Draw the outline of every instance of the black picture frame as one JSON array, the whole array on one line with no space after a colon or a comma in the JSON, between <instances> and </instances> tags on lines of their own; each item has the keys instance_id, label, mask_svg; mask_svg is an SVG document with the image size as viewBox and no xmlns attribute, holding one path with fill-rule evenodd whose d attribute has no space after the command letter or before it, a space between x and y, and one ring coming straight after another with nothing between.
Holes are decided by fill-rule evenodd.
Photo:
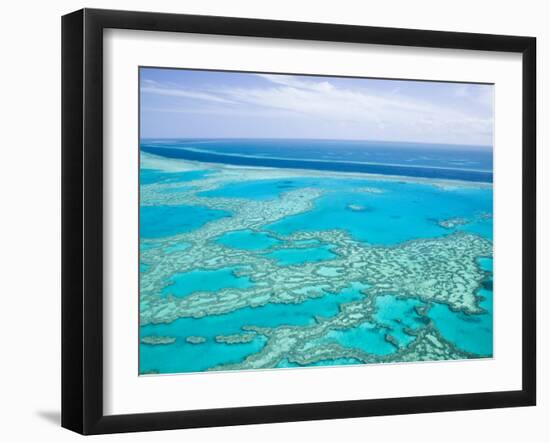
<instances>
[{"instance_id":1,"label":"black picture frame","mask_svg":"<svg viewBox=\"0 0 550 443\"><path fill-rule=\"evenodd\" d=\"M62 20L62 426L82 434L96 434L295 421L523 406L536 405L536 38L526 37L371 27L207 16L83 9L64 16ZM109 28L308 40L509 52L522 54L523 77L522 118L523 189L522 280L522 389L514 391L493 392L280 405L120 415L103 415L103 301L102 297L103 241L102 179L103 175L103 31Z\"/></svg>"}]
</instances>

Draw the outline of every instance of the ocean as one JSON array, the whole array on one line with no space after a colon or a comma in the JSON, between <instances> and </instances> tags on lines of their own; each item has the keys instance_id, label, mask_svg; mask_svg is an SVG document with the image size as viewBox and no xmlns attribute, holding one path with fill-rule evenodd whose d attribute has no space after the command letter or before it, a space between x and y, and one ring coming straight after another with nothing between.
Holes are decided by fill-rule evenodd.
<instances>
[{"instance_id":1,"label":"ocean","mask_svg":"<svg viewBox=\"0 0 550 443\"><path fill-rule=\"evenodd\" d=\"M491 147L479 146L443 145L395 142L321 140L263 139L199 140L188 139L184 140L142 140L141 151L170 158L176 158L202 162L224 163L228 165L284 168L363 173L485 182L492 182L493 153Z\"/></svg>"},{"instance_id":2,"label":"ocean","mask_svg":"<svg viewBox=\"0 0 550 443\"><path fill-rule=\"evenodd\" d=\"M140 374L279 368L475 358L490 358L493 352L493 328L492 253L493 225L492 148L483 147L364 141L312 140L145 140L141 141L140 198Z\"/></svg>"}]
</instances>

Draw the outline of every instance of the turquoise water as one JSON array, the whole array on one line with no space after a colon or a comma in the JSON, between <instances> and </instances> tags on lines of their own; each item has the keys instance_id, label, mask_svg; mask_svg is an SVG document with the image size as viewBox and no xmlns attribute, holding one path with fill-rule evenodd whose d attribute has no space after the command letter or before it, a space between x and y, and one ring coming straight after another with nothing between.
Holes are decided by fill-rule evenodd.
<instances>
[{"instance_id":1,"label":"turquoise water","mask_svg":"<svg viewBox=\"0 0 550 443\"><path fill-rule=\"evenodd\" d=\"M433 321L443 336L445 338L453 343L460 349L470 352L483 355L492 355L493 349L493 321L492 298L492 291L481 290L477 293L487 298L480 305L488 311L484 314L472 315L454 312L446 305L437 303L431 308L428 315Z\"/></svg>"},{"instance_id":2,"label":"turquoise water","mask_svg":"<svg viewBox=\"0 0 550 443\"><path fill-rule=\"evenodd\" d=\"M155 241L151 241L149 239L146 239L150 241L145 242L146 241L140 241L140 249L141 251L145 251L159 246Z\"/></svg>"},{"instance_id":3,"label":"turquoise water","mask_svg":"<svg viewBox=\"0 0 550 443\"><path fill-rule=\"evenodd\" d=\"M388 333L396 339L400 346L406 346L415 338L404 330L409 329L414 330L423 327L424 323L421 318L416 312L415 307L424 305L423 303L415 299L400 299L392 295L377 297L376 302L377 311L375 317L378 322L388 326Z\"/></svg>"},{"instance_id":4,"label":"turquoise water","mask_svg":"<svg viewBox=\"0 0 550 443\"><path fill-rule=\"evenodd\" d=\"M209 170L198 170L178 172L167 172L151 169L142 168L140 171L140 184L145 185L155 183L172 183L196 180L199 180L206 177L210 173L213 171Z\"/></svg>"},{"instance_id":5,"label":"turquoise water","mask_svg":"<svg viewBox=\"0 0 550 443\"><path fill-rule=\"evenodd\" d=\"M320 297L297 304L269 304L254 308L242 308L227 314L207 316L202 318L181 318L168 324L147 325L140 328L141 336L155 335L177 337L177 342L171 345L141 345L141 370L157 369L162 372L191 372L204 370L205 361L203 356L197 356L203 351L211 354L208 358L211 366L235 361L231 358L242 359L251 354L259 351L265 342L260 339L248 344L221 344L214 341L215 336L243 333L242 326L251 325L263 327L292 326L303 326L312 325L316 322L315 317L332 317L338 313L340 304L360 300L363 296L360 292L367 285L355 284L337 294L325 293ZM207 338L207 343L199 345L192 345L185 342L186 336L201 336ZM185 352L186 358L178 356L178 361L173 361L173 353ZM236 355L230 352L232 346L236 347Z\"/></svg>"},{"instance_id":6,"label":"turquoise water","mask_svg":"<svg viewBox=\"0 0 550 443\"><path fill-rule=\"evenodd\" d=\"M154 345L140 344L140 368L141 374L153 370L163 373L171 373L204 371L208 369L221 364L238 363L249 355L260 351L265 343L265 339L258 337L249 343L239 344L229 344L219 343L209 340L205 343L199 344L186 343L184 336L177 336L177 340L174 344L166 345Z\"/></svg>"},{"instance_id":7,"label":"turquoise water","mask_svg":"<svg viewBox=\"0 0 550 443\"><path fill-rule=\"evenodd\" d=\"M235 231L229 232L216 239L216 242L231 248L249 250L256 250L267 249L280 243L280 241L270 236L266 233L247 230L240 231Z\"/></svg>"},{"instance_id":8,"label":"turquoise water","mask_svg":"<svg viewBox=\"0 0 550 443\"><path fill-rule=\"evenodd\" d=\"M180 186L176 186L165 189L163 192L167 194L175 194L191 190L195 188L194 186L189 186L184 185Z\"/></svg>"},{"instance_id":9,"label":"turquoise water","mask_svg":"<svg viewBox=\"0 0 550 443\"><path fill-rule=\"evenodd\" d=\"M265 257L275 259L281 266L300 264L308 262L312 262L326 260L337 257L337 255L332 252L329 246L322 246L311 248L295 248L297 249L290 248L277 250L264 255L267 256Z\"/></svg>"},{"instance_id":10,"label":"turquoise water","mask_svg":"<svg viewBox=\"0 0 550 443\"><path fill-rule=\"evenodd\" d=\"M445 189L431 184L407 181L332 177L297 177L281 179L241 180L198 194L204 197L238 198L260 201L276 201L283 193L302 188L324 189L325 193L315 201L312 210L283 218L256 231L244 229L228 232L210 241L235 249L245 250L260 257L272 259L277 266L295 266L337 258L330 246L311 239L298 242L304 248L284 248L284 241L273 237L305 231L345 230L356 240L375 245L391 246L405 241L445 236L457 231L471 232L489 239L493 239L493 189L486 186L459 186ZM141 336L153 335L175 337L176 343L168 345L140 345L140 372L155 370L164 373L203 371L214 366L243 361L246 357L261 351L267 339L259 335L250 343L228 345L215 342L215 336L243 333L243 326L276 327L305 327L315 325L316 319L333 317L339 313L341 304L360 300L364 295L359 292L369 286L355 284L336 294L325 292L322 285L315 288L322 296L299 303L283 304L272 303L259 307L238 309L230 313L199 318L180 318L168 324L147 325L140 328ZM420 300L392 294L377 297L376 304L375 323L364 323L352 329L334 330L318 339L318 343L337 342L343 346L385 357L410 344L415 338L406 331L424 327L431 320L443 337L458 348L482 356L491 356L493 352L493 313L492 258L479 258L479 266L487 272L487 277L477 292L484 313L468 314L453 311L445 304L433 303L425 317L419 316L415 308L425 306ZM141 249L162 245L164 238L196 230L207 223L231 216L229 212L194 206L161 206L140 207L140 227ZM253 287L254 283L245 276L236 276L238 268L225 267L215 270L197 270L170 275L160 295L172 294L177 297L186 297L197 291L215 292L225 288L244 289ZM142 168L140 176L141 184L179 184L166 190L171 193L194 190L203 178L213 176L218 171L214 165L199 171L165 172ZM182 241L166 247L163 251L176 257L191 245ZM333 359L316 362L311 366L358 364L356 359ZM448 230L437 223L454 218L467 219L465 223ZM448 166L460 161L467 166L468 158L456 157L430 161ZM184 340L190 336L205 337L206 343L190 344ZM278 367L299 367L283 358ZM142 273L150 271L150 266L142 263L139 268ZM387 340L387 334L394 338L395 344ZM380 151L375 154L382 159L384 152Z\"/></svg>"},{"instance_id":11,"label":"turquoise water","mask_svg":"<svg viewBox=\"0 0 550 443\"><path fill-rule=\"evenodd\" d=\"M176 274L172 276L170 285L161 290L163 295L171 294L178 297L183 297L192 293L201 291L212 292L218 291L225 288L246 288L252 286L252 282L246 277L238 277L234 274L235 269L229 268L224 268L216 270L196 270L189 272Z\"/></svg>"},{"instance_id":12,"label":"turquoise water","mask_svg":"<svg viewBox=\"0 0 550 443\"><path fill-rule=\"evenodd\" d=\"M485 355L492 355L493 351L493 301L492 276L488 276L481 288L476 293L484 298L479 304L486 312L479 314L467 314L453 311L446 305L437 303L429 310L428 315L433 321L443 336L443 337L452 342L461 349L470 352ZM480 264L484 270L492 272L492 259L479 259Z\"/></svg>"},{"instance_id":13,"label":"turquoise water","mask_svg":"<svg viewBox=\"0 0 550 443\"><path fill-rule=\"evenodd\" d=\"M217 189L201 193L202 196L233 198L245 198L255 200L272 200L277 198L282 194L289 191L305 187L320 188L328 190L348 190L356 187L372 185L372 181L359 179L355 179L340 180L328 177L315 178L307 177L296 177L294 178L253 180L247 181L233 182Z\"/></svg>"},{"instance_id":14,"label":"turquoise water","mask_svg":"<svg viewBox=\"0 0 550 443\"><path fill-rule=\"evenodd\" d=\"M488 272L493 272L493 259L491 258L485 257L481 257L478 259L478 263L482 269Z\"/></svg>"},{"instance_id":15,"label":"turquoise water","mask_svg":"<svg viewBox=\"0 0 550 443\"><path fill-rule=\"evenodd\" d=\"M367 322L353 328L340 331L330 331L322 341L335 341L345 347L358 349L371 354L380 355L387 355L396 351L395 347L385 339L387 331Z\"/></svg>"},{"instance_id":16,"label":"turquoise water","mask_svg":"<svg viewBox=\"0 0 550 443\"><path fill-rule=\"evenodd\" d=\"M472 231L492 239L492 220L477 221L479 212L492 212L492 191L488 189L466 189L443 191L433 186L405 183L370 182L363 185L379 188L386 192L379 194L354 192L351 186L338 192L329 193L321 197L312 211L289 217L265 227L283 235L304 230L346 229L355 239L374 244L391 244L419 238L439 237L458 230ZM472 219L472 223L452 229L446 229L438 225L437 221L454 217L464 217ZM362 207L361 211L350 209L350 205Z\"/></svg>"},{"instance_id":17,"label":"turquoise water","mask_svg":"<svg viewBox=\"0 0 550 443\"><path fill-rule=\"evenodd\" d=\"M165 250L169 253L183 251L190 247L190 244L182 242L167 247Z\"/></svg>"},{"instance_id":18,"label":"turquoise water","mask_svg":"<svg viewBox=\"0 0 550 443\"><path fill-rule=\"evenodd\" d=\"M258 180L233 183L202 194L218 197L266 200L276 199L284 192L305 187L316 187L331 191L317 200L315 207L312 211L288 217L266 226L266 229L285 235L304 230L347 229L356 239L375 244L392 244L418 238L438 237L459 230L471 232L492 238L492 220L479 217L483 213L492 213L492 188L459 188L446 190L427 184L352 179L342 180L327 178L294 178L290 180ZM456 217L469 218L470 223L451 229L446 229L438 225L438 221ZM361 187L370 187L382 190L382 194L358 192ZM358 206L361 210L353 210Z\"/></svg>"},{"instance_id":19,"label":"turquoise water","mask_svg":"<svg viewBox=\"0 0 550 443\"><path fill-rule=\"evenodd\" d=\"M198 335L212 338L217 335L227 335L242 332L242 326L249 325L264 327L275 327L283 325L302 326L315 324L315 316L326 317L332 317L338 313L340 304L360 300L363 296L360 292L367 285L355 284L337 294L327 293L317 298L310 299L299 304L278 304L272 303L257 307L247 307L225 314L208 316L200 318L181 318L168 324L147 325L142 327L142 335L164 335L168 336L185 335Z\"/></svg>"},{"instance_id":20,"label":"turquoise water","mask_svg":"<svg viewBox=\"0 0 550 443\"><path fill-rule=\"evenodd\" d=\"M229 212L196 206L142 206L140 209L140 238L158 238L167 237L191 231L196 229L211 221L224 217L230 216Z\"/></svg>"},{"instance_id":21,"label":"turquoise water","mask_svg":"<svg viewBox=\"0 0 550 443\"><path fill-rule=\"evenodd\" d=\"M244 182L237 182L231 183L221 188L200 193L201 196L212 197L230 197L228 198L242 197L253 200L267 200L277 198L280 194L293 188L291 180L256 180L258 181Z\"/></svg>"}]
</instances>

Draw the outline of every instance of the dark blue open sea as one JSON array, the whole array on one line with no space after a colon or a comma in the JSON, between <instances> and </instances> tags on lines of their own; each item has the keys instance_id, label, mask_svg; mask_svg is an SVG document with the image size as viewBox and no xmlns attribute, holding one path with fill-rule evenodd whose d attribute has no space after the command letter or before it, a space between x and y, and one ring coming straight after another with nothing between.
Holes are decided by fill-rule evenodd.
<instances>
[{"instance_id":1,"label":"dark blue open sea","mask_svg":"<svg viewBox=\"0 0 550 443\"><path fill-rule=\"evenodd\" d=\"M213 140L197 139L184 139L180 140L142 140L141 151L172 158L179 158L188 160L246 166L255 166L363 173L429 178L449 179L480 182L492 182L493 152L490 146L443 145L413 143L343 140L241 139L217 139Z\"/></svg>"}]
</instances>

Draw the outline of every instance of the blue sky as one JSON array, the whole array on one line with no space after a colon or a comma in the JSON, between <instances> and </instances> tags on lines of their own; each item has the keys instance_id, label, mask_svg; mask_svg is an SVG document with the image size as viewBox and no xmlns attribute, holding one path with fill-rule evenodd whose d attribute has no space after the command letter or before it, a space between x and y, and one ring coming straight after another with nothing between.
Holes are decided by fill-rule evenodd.
<instances>
[{"instance_id":1,"label":"blue sky","mask_svg":"<svg viewBox=\"0 0 550 443\"><path fill-rule=\"evenodd\" d=\"M377 140L478 145L493 145L493 86L472 84L327 77L211 71L140 68L141 119L141 138L297 138Z\"/></svg>"}]
</instances>

